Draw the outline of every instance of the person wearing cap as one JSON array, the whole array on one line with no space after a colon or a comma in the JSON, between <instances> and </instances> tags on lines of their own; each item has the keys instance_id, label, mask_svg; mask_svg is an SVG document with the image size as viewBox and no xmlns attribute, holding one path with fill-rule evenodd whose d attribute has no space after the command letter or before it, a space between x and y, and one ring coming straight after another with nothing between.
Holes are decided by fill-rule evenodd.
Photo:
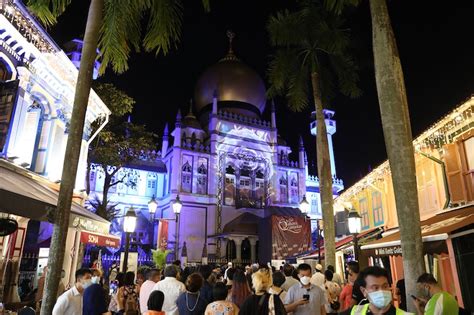
<instances>
[{"instance_id":1,"label":"person wearing cap","mask_svg":"<svg viewBox=\"0 0 474 315\"><path fill-rule=\"evenodd\" d=\"M316 285L320 287L324 290L325 277L323 273L322 272L323 268L321 264L317 264L315 267L316 271L312 276L310 282L312 283L310 284Z\"/></svg>"}]
</instances>

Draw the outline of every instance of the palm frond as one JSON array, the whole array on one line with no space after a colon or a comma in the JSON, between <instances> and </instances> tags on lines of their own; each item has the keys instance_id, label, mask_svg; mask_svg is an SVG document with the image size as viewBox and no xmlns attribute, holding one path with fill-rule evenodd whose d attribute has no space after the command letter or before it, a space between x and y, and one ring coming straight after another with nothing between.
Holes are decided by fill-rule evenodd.
<instances>
[{"instance_id":1,"label":"palm frond","mask_svg":"<svg viewBox=\"0 0 474 315\"><path fill-rule=\"evenodd\" d=\"M335 73L337 77L338 86L341 93L347 96L352 98L356 98L360 96L362 92L358 86L359 77L357 73L357 66L352 58L346 55L342 56L337 55L335 56L331 56L330 59L331 66Z\"/></svg>"},{"instance_id":2,"label":"palm frond","mask_svg":"<svg viewBox=\"0 0 474 315\"><path fill-rule=\"evenodd\" d=\"M46 27L51 26L57 23L57 17L64 12L69 4L70 4L71 0L30 0L27 2L27 6L30 12L32 12Z\"/></svg>"},{"instance_id":3,"label":"palm frond","mask_svg":"<svg viewBox=\"0 0 474 315\"><path fill-rule=\"evenodd\" d=\"M143 13L144 7L143 3L139 1L119 0L106 0L105 5L103 24L101 30L101 36L99 42L99 49L101 53L102 62L100 71L103 73L108 65L112 64L113 70L118 73L122 73L128 69L128 60L132 47L138 50L140 46L141 34L141 28L140 23Z\"/></svg>"},{"instance_id":4,"label":"palm frond","mask_svg":"<svg viewBox=\"0 0 474 315\"><path fill-rule=\"evenodd\" d=\"M295 62L295 51L290 49L279 49L274 55L270 57L270 61L268 71L268 78L270 83L270 87L267 92L267 97L272 98L278 95L284 95L288 85L288 79L291 74L294 70L295 65L298 65Z\"/></svg>"},{"instance_id":5,"label":"palm frond","mask_svg":"<svg viewBox=\"0 0 474 315\"><path fill-rule=\"evenodd\" d=\"M144 48L148 51L156 50L156 54L162 52L166 55L171 49L176 48L181 36L181 29L183 14L183 9L181 1L177 0L155 0L151 2L150 11L150 18L148 23L147 32L144 39Z\"/></svg>"},{"instance_id":6,"label":"palm frond","mask_svg":"<svg viewBox=\"0 0 474 315\"><path fill-rule=\"evenodd\" d=\"M269 18L267 25L267 29L270 35L270 41L273 46L285 46L287 47L300 44L303 38L304 34L304 23L301 23L301 17L298 12L294 13L289 12L287 9L283 11L279 12Z\"/></svg>"},{"instance_id":7,"label":"palm frond","mask_svg":"<svg viewBox=\"0 0 474 315\"><path fill-rule=\"evenodd\" d=\"M339 15L347 6L356 6L359 4L360 0L324 0L324 5L327 10Z\"/></svg>"},{"instance_id":8,"label":"palm frond","mask_svg":"<svg viewBox=\"0 0 474 315\"><path fill-rule=\"evenodd\" d=\"M289 109L296 112L300 112L305 109L308 105L309 96L309 83L310 75L308 67L299 67L299 69L292 74L289 78L288 86L288 90L286 96L288 100L288 105Z\"/></svg>"}]
</instances>

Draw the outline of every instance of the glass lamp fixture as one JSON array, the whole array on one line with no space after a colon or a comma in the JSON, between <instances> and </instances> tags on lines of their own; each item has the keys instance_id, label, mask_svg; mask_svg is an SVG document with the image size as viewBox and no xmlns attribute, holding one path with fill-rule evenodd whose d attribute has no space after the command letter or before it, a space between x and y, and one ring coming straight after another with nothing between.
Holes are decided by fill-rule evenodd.
<instances>
[{"instance_id":1,"label":"glass lamp fixture","mask_svg":"<svg viewBox=\"0 0 474 315\"><path fill-rule=\"evenodd\" d=\"M306 196L304 195L301 202L300 203L299 208L302 213L306 215L308 214L310 209L310 205L306 198Z\"/></svg>"},{"instance_id":2,"label":"glass lamp fixture","mask_svg":"<svg viewBox=\"0 0 474 315\"><path fill-rule=\"evenodd\" d=\"M137 218L135 211L132 206L127 212L124 218L123 226L124 232L128 233L132 233L135 231Z\"/></svg>"},{"instance_id":3,"label":"glass lamp fixture","mask_svg":"<svg viewBox=\"0 0 474 315\"><path fill-rule=\"evenodd\" d=\"M153 216L157 210L158 204L155 199L155 198L154 194L153 196L149 202L148 203L148 207L150 215Z\"/></svg>"},{"instance_id":4,"label":"glass lamp fixture","mask_svg":"<svg viewBox=\"0 0 474 315\"><path fill-rule=\"evenodd\" d=\"M361 229L361 219L362 219L358 212L354 210L352 210L347 214L349 232L352 234L356 234L360 233Z\"/></svg>"},{"instance_id":5,"label":"glass lamp fixture","mask_svg":"<svg viewBox=\"0 0 474 315\"><path fill-rule=\"evenodd\" d=\"M180 199L179 194L176 197L176 198L172 205L173 209L173 212L176 214L180 214L182 207L182 203Z\"/></svg>"}]
</instances>

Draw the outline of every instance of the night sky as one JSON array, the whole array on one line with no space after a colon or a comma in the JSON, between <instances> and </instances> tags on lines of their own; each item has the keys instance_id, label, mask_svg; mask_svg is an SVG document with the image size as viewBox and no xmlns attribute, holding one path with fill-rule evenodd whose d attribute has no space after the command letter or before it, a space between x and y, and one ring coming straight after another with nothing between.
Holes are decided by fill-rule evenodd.
<instances>
[{"instance_id":1,"label":"night sky","mask_svg":"<svg viewBox=\"0 0 474 315\"><path fill-rule=\"evenodd\" d=\"M228 46L225 30L231 29L235 32L234 47L237 56L255 70L265 79L268 60L268 55L272 53L265 27L269 15L280 9L294 5L294 1L247 1L211 0L211 13L205 13L199 0L184 2L184 21L182 39L177 50L164 57L145 53L133 54L130 59L130 70L121 76L109 71L99 80L103 82L111 82L134 98L137 102L132 117L133 122L146 124L150 130L161 135L166 122L173 122L178 108L186 113L199 75L208 67L224 56ZM449 2L391 0L388 5L403 67L414 137L474 93L474 28L472 22L474 2L470 0ZM335 154L338 177L343 179L347 188L386 159L375 84L372 53L370 12L367 0L363 0L360 6L348 12L346 19L355 43L354 53L360 66L360 86L364 94L355 101L338 95L331 105L335 111L338 130L334 137ZM277 125L280 133L293 148L295 161L297 157L297 140L299 134L303 135L310 166L314 166L315 156L315 140L309 135L309 119L310 109L302 113L293 113L286 111L284 99L277 99ZM49 31L60 46L72 38L83 36L89 1L73 1L68 10L59 20L58 24ZM264 119L269 120L268 108L264 114Z\"/></svg>"}]
</instances>

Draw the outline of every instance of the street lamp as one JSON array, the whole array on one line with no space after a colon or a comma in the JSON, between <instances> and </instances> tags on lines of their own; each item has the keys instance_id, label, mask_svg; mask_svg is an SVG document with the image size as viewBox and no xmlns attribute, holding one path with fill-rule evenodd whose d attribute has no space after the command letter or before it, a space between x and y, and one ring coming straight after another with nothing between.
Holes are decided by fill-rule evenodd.
<instances>
[{"instance_id":1,"label":"street lamp","mask_svg":"<svg viewBox=\"0 0 474 315\"><path fill-rule=\"evenodd\" d=\"M179 216L183 205L179 197L179 194L177 194L176 198L172 205L173 211L175 213L176 217L176 223L175 228L176 226L175 235L175 260L178 260L179 240Z\"/></svg>"},{"instance_id":2,"label":"street lamp","mask_svg":"<svg viewBox=\"0 0 474 315\"><path fill-rule=\"evenodd\" d=\"M131 208L129 209L124 217L123 228L126 235L126 241L124 253L124 259L123 263L122 272L127 272L128 264L128 258L130 243L130 235L135 231L137 218L134 210L133 207L129 207Z\"/></svg>"},{"instance_id":3,"label":"street lamp","mask_svg":"<svg viewBox=\"0 0 474 315\"><path fill-rule=\"evenodd\" d=\"M350 210L347 216L349 232L353 235L354 251L354 257L357 262L358 260L358 240L357 235L360 233L361 229L361 217L358 212L354 210Z\"/></svg>"},{"instance_id":4,"label":"street lamp","mask_svg":"<svg viewBox=\"0 0 474 315\"><path fill-rule=\"evenodd\" d=\"M310 208L310 205L308 201L307 200L305 195L304 194L301 203L300 201L299 207L300 211L306 216L309 212Z\"/></svg>"},{"instance_id":5,"label":"street lamp","mask_svg":"<svg viewBox=\"0 0 474 315\"><path fill-rule=\"evenodd\" d=\"M156 212L158 205L158 204L155 199L155 195L153 195L153 196L149 202L148 203L148 207L151 221L152 220L153 220L155 212Z\"/></svg>"}]
</instances>

